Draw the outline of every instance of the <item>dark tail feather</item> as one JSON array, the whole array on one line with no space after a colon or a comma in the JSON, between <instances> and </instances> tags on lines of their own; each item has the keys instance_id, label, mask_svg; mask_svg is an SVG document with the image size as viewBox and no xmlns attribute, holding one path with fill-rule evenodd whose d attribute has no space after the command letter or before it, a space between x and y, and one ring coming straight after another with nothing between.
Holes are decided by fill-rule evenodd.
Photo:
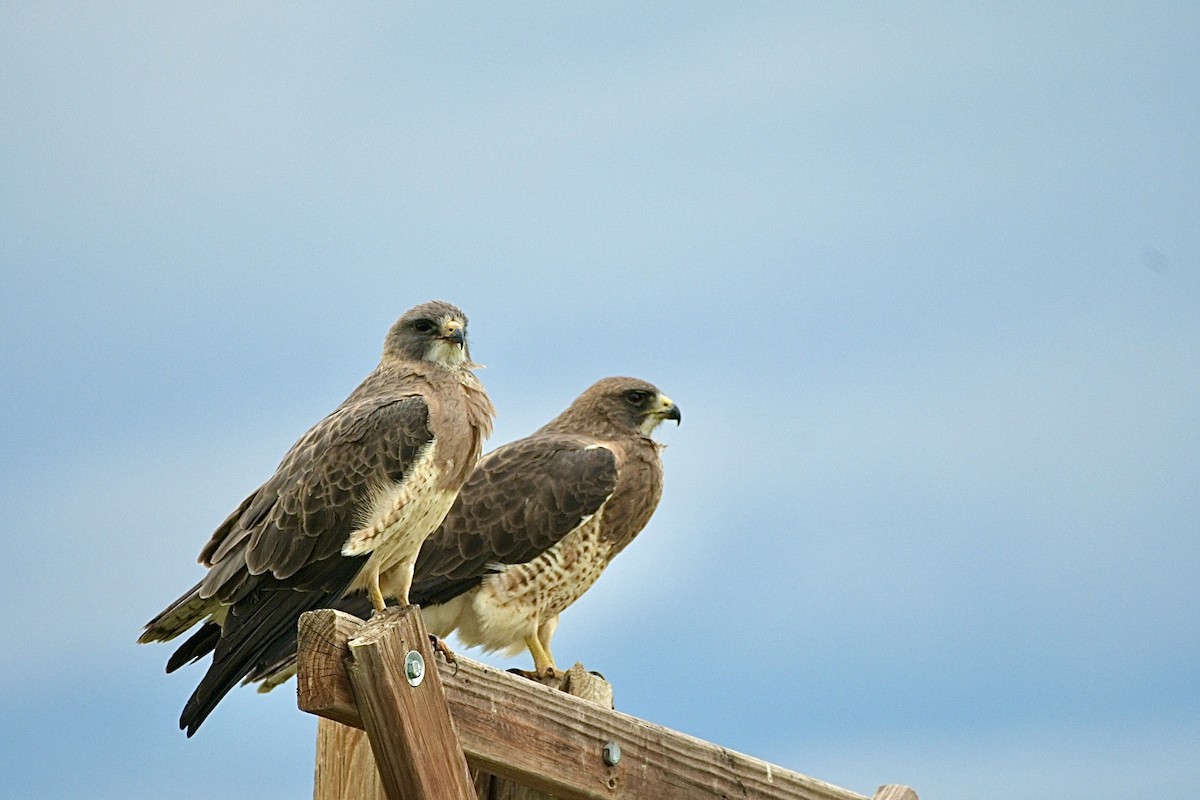
<instances>
[{"instance_id":1,"label":"dark tail feather","mask_svg":"<svg viewBox=\"0 0 1200 800\"><path fill-rule=\"evenodd\" d=\"M263 656L277 646L277 642L290 636L294 648L297 620L302 613L329 605L332 601L329 595L323 592L303 592L291 590L276 590L262 593L232 607L215 642L213 663L187 702L180 717L180 727L191 737L224 696L262 660ZM181 651L197 640L197 647L208 644L207 639L198 641L205 632L204 628L183 646Z\"/></svg>"},{"instance_id":2,"label":"dark tail feather","mask_svg":"<svg viewBox=\"0 0 1200 800\"><path fill-rule=\"evenodd\" d=\"M243 679L263 663L264 657L277 652L281 646L290 648L294 659L298 618L307 611L330 607L341 597L368 556L341 558L333 565L314 562L290 578L291 588L267 584L233 601L214 641L212 632L199 631L181 648L188 654L176 653L181 665L189 655L201 655L209 649L213 651L213 660L207 672L185 705L179 721L180 727L192 736L224 696Z\"/></svg>"},{"instance_id":3,"label":"dark tail feather","mask_svg":"<svg viewBox=\"0 0 1200 800\"><path fill-rule=\"evenodd\" d=\"M175 651L166 664L166 672L171 673L188 663L194 662L213 651L221 635L221 626L211 621L206 623Z\"/></svg>"},{"instance_id":4,"label":"dark tail feather","mask_svg":"<svg viewBox=\"0 0 1200 800\"><path fill-rule=\"evenodd\" d=\"M282 636L276 639L273 646L265 650L253 669L247 674L244 683L250 683L269 680L282 671L294 668L297 657L297 631L294 626L287 637ZM373 611L369 597L362 593L355 593L327 606L350 614L364 620L369 619Z\"/></svg>"}]
</instances>

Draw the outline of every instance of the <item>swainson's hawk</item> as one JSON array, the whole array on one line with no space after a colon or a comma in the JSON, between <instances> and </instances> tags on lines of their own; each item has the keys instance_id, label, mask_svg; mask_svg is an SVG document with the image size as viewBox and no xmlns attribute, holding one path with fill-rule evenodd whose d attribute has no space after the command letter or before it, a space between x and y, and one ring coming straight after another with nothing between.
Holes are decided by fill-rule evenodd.
<instances>
[{"instance_id":1,"label":"swainson's hawk","mask_svg":"<svg viewBox=\"0 0 1200 800\"><path fill-rule=\"evenodd\" d=\"M209 573L194 587L147 624L139 642L168 641L197 624L205 624L170 657L167 672L214 651L213 663L182 711L180 726L191 736L225 694L283 640L295 642L297 618L305 611L329 606L348 593L365 591L372 606L382 611L387 596L407 605L416 556L423 541L443 520L478 459L495 412L492 403L471 370L465 313L447 303L435 301L420 305L405 313L388 331L380 363L336 410L315 425L288 451L273 476L244 500L217 529L199 557Z\"/></svg>"},{"instance_id":2,"label":"swainson's hawk","mask_svg":"<svg viewBox=\"0 0 1200 800\"><path fill-rule=\"evenodd\" d=\"M656 508L662 492L661 446L649 436L663 420L681 421L680 409L652 384L632 378L612 377L593 384L559 416L529 436L498 448L481 459L441 527L426 541L418 558L411 599L421 605L429 631L444 637L456 630L463 643L513 655L525 647L532 653L536 672L543 676L555 668L549 645L561 613L591 587L614 557L644 528ZM295 639L266 658L247 680L260 682L266 691L294 674ZM347 598L336 606L359 617L370 611L361 599Z\"/></svg>"}]
</instances>

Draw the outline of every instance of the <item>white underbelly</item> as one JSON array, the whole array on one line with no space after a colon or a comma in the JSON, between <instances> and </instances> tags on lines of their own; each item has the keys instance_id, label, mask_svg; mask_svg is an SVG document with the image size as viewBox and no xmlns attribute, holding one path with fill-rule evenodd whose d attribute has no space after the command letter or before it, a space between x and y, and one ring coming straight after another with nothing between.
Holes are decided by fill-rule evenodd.
<instances>
[{"instance_id":1,"label":"white underbelly","mask_svg":"<svg viewBox=\"0 0 1200 800\"><path fill-rule=\"evenodd\" d=\"M350 534L342 551L345 555L370 554L365 566L351 588L355 589L366 588L366 575L376 571L383 576L401 564L411 567L425 539L441 524L454 502L458 492L437 487L440 475L434 459L436 444L431 442L420 454L408 472L404 481L381 487L373 493L360 517L360 525Z\"/></svg>"},{"instance_id":2,"label":"white underbelly","mask_svg":"<svg viewBox=\"0 0 1200 800\"><path fill-rule=\"evenodd\" d=\"M525 637L535 635L540 625L551 621L580 597L594 584L610 561L610 545L600 539L600 520L598 515L571 533L557 544L527 564L509 566L485 579L457 609L457 635L467 646L480 646L489 651L503 651L511 655L523 650Z\"/></svg>"}]
</instances>

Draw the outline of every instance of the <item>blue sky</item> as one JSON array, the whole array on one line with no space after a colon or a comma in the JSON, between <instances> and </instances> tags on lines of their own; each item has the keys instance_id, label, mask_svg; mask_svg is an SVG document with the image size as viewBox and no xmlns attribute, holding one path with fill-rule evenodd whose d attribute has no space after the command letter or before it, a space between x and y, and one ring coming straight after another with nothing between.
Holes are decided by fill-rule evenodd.
<instances>
[{"instance_id":1,"label":"blue sky","mask_svg":"<svg viewBox=\"0 0 1200 800\"><path fill-rule=\"evenodd\" d=\"M1200 157L1200 11L1194 3L1010 5L608 4L476 6L10 5L0 13L0 369L1 494L8 529L0 654L0 780L22 798L297 797L310 792L315 721L295 710L291 685L267 697L235 691L190 742L174 726L201 668L162 675L169 648L134 645L141 624L202 574L194 559L213 526L269 473L296 437L340 401L376 361L386 327L407 307L436 296L466 308L482 376L501 412L492 446L529 433L600 376L625 373L654 381L683 407L685 424L662 430L668 487L652 524L561 623L554 653L605 673L623 710L869 795L879 783L910 783L925 799L1191 797L1200 738L1200 582Z\"/></svg>"}]
</instances>

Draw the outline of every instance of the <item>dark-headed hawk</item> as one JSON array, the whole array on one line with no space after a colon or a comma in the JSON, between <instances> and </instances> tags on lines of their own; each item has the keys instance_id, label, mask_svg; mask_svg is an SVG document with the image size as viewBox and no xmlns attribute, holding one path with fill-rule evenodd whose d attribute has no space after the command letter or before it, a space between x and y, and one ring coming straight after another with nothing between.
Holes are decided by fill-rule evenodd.
<instances>
[{"instance_id":1,"label":"dark-headed hawk","mask_svg":"<svg viewBox=\"0 0 1200 800\"><path fill-rule=\"evenodd\" d=\"M209 571L202 581L147 624L139 642L170 640L199 623L205 623L168 661L168 672L213 651L213 663L182 711L180 726L192 735L223 696L285 641L294 649L297 620L303 612L328 606L352 592L381 611L387 596L408 604L415 560L424 539L440 525L477 461L496 412L472 370L466 336L467 318L459 309L445 302L428 302L406 312L388 331L380 363L338 408L310 429L286 454L273 476L243 501L217 529L199 557Z\"/></svg>"}]
</instances>

